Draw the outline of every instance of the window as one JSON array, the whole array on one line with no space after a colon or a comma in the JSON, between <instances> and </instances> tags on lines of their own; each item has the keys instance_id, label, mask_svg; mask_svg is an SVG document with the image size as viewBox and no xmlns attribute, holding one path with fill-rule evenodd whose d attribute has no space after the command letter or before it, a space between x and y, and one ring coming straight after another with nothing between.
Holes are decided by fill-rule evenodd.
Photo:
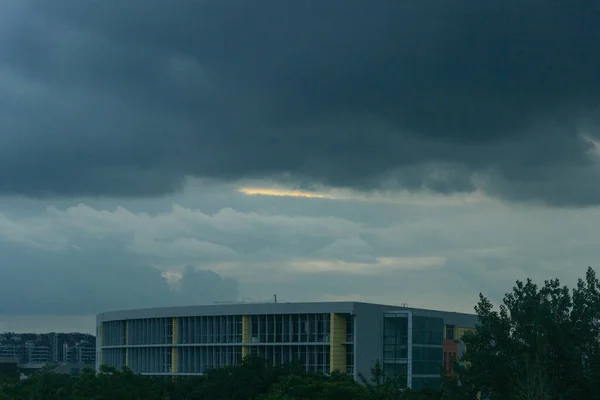
<instances>
[{"instance_id":1,"label":"window","mask_svg":"<svg viewBox=\"0 0 600 400\"><path fill-rule=\"evenodd\" d=\"M346 373L351 374L355 373L354 372L354 347L351 343L346 346Z\"/></svg>"},{"instance_id":2,"label":"window","mask_svg":"<svg viewBox=\"0 0 600 400\"><path fill-rule=\"evenodd\" d=\"M354 316L350 315L347 316L346 327L346 342L352 343L354 340Z\"/></svg>"},{"instance_id":3,"label":"window","mask_svg":"<svg viewBox=\"0 0 600 400\"><path fill-rule=\"evenodd\" d=\"M413 344L432 345L443 345L444 324L441 318L426 317L418 316L413 316Z\"/></svg>"},{"instance_id":4,"label":"window","mask_svg":"<svg viewBox=\"0 0 600 400\"><path fill-rule=\"evenodd\" d=\"M446 328L446 339L455 339L455 326L453 325L447 325Z\"/></svg>"}]
</instances>

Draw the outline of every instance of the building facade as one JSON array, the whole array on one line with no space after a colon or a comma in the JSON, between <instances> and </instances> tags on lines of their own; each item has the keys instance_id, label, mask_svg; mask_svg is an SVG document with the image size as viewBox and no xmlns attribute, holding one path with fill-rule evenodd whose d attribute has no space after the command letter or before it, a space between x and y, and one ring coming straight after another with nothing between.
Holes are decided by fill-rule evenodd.
<instances>
[{"instance_id":1,"label":"building facade","mask_svg":"<svg viewBox=\"0 0 600 400\"><path fill-rule=\"evenodd\" d=\"M28 333L7 333L0 334L0 359L6 359L15 360L19 374L23 377L36 372L42 368L50 366L58 373L71 373L82 370L85 366L93 368L96 363L96 338L91 335L80 333L50 333L46 334Z\"/></svg>"},{"instance_id":2,"label":"building facade","mask_svg":"<svg viewBox=\"0 0 600 400\"><path fill-rule=\"evenodd\" d=\"M99 314L97 318L97 367L103 364L119 368L126 366L134 372L149 375L201 375L209 369L239 364L246 355L255 354L277 364L286 364L298 359L307 370L328 373L336 371L369 377L371 369L376 361L380 362L387 376L404 379L407 388L438 387L440 379L440 366L450 364L447 360L460 355L450 334L458 339L457 333L473 328L477 320L476 315L353 302L332 302L328 303L293 303L227 304L118 311Z\"/></svg>"},{"instance_id":3,"label":"building facade","mask_svg":"<svg viewBox=\"0 0 600 400\"><path fill-rule=\"evenodd\" d=\"M80 333L51 333L45 334L23 333L5 333L0 335L0 358L5 357L12 357L17 358L20 364L34 364L38 365L71 363L92 364L96 363L95 357L96 353L95 349L96 339L94 336Z\"/></svg>"},{"instance_id":4,"label":"building facade","mask_svg":"<svg viewBox=\"0 0 600 400\"><path fill-rule=\"evenodd\" d=\"M95 346L89 344L88 342L83 341L73 344L75 345L70 345L67 343L63 344L62 354L62 358L65 363L83 365L91 365L95 364L96 360L96 351Z\"/></svg>"}]
</instances>

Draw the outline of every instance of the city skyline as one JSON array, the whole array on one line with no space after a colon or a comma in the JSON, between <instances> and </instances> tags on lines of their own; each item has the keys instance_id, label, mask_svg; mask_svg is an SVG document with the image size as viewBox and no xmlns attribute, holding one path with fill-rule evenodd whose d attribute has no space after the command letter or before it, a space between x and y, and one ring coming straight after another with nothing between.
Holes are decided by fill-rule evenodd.
<instances>
[{"instance_id":1,"label":"city skyline","mask_svg":"<svg viewBox=\"0 0 600 400\"><path fill-rule=\"evenodd\" d=\"M36 369L43 365L71 364L88 365L94 365L96 361L96 338L92 335L78 332L64 333L53 332L40 334L34 333L25 333L5 332L0 334L0 360L14 360L24 368Z\"/></svg>"}]
</instances>

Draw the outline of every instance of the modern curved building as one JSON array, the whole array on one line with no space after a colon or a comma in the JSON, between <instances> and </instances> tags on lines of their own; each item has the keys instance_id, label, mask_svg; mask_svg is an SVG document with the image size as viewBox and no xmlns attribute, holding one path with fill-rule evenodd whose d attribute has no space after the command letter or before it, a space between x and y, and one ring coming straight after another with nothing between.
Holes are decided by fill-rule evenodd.
<instances>
[{"instance_id":1,"label":"modern curved building","mask_svg":"<svg viewBox=\"0 0 600 400\"><path fill-rule=\"evenodd\" d=\"M359 373L368 377L375 361L381 361L386 375L406 377L406 387L420 388L439 385L439 367L460 356L461 346L457 341L465 330L472 329L477 321L476 315L354 302L329 302L325 303L249 303L143 309L101 313L97 317L97 367L103 364L119 368L126 366L136 373L151 375L200 375L209 369L238 364L246 355L256 354L276 364L285 364L297 359L309 370L327 373L337 371L352 374L356 378Z\"/></svg>"}]
</instances>

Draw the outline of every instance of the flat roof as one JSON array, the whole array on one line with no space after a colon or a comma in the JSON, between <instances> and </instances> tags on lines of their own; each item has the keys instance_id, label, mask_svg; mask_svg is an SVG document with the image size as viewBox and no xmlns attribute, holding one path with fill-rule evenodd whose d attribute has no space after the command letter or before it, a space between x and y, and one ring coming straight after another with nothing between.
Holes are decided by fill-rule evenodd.
<instances>
[{"instance_id":1,"label":"flat roof","mask_svg":"<svg viewBox=\"0 0 600 400\"><path fill-rule=\"evenodd\" d=\"M270 303L233 303L169 307L151 308L111 311L97 314L97 324L104 322L135 319L176 317L206 316L243 315L286 314L346 313L351 315L361 311L385 312L390 311L411 311L417 314L456 319L466 319L471 320L478 317L472 314L414 308L410 307L346 301L348 302L302 302L290 303L286 302Z\"/></svg>"}]
</instances>

